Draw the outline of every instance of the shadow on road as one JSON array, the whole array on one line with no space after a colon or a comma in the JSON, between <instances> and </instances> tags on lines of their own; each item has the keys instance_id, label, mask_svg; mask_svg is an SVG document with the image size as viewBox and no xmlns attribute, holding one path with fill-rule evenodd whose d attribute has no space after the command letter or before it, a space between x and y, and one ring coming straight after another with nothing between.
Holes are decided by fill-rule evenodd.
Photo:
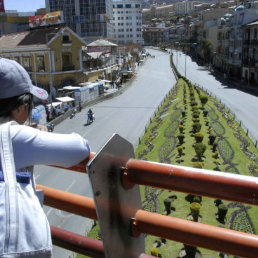
<instances>
[{"instance_id":1,"label":"shadow on road","mask_svg":"<svg viewBox=\"0 0 258 258\"><path fill-rule=\"evenodd\" d=\"M246 85L242 85L240 81L238 82L234 80L229 79L225 79L223 74L217 71L211 71L210 70L209 75L211 75L224 86L226 86L222 89L236 89L249 94L256 96L258 96L258 86L257 88L250 86ZM200 62L192 57L192 61L196 63L199 67L197 70L201 71L205 71L209 70L208 68L204 66L200 67L201 66Z\"/></svg>"}]
</instances>

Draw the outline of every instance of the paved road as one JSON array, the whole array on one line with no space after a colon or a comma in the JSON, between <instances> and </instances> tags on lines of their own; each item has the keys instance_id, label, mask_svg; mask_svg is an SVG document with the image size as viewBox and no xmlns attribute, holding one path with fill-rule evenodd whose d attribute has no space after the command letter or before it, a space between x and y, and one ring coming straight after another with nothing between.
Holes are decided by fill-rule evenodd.
<instances>
[{"instance_id":1,"label":"paved road","mask_svg":"<svg viewBox=\"0 0 258 258\"><path fill-rule=\"evenodd\" d=\"M219 99L231 109L236 116L237 120L242 122L248 129L252 138L258 140L258 121L257 117L258 103L258 97L240 90L232 86L219 81L211 74L209 70L202 66L198 66L197 62L193 62L189 56L185 56L183 53L174 51L173 59L174 63L178 66L178 71L183 75L185 75L185 60L186 62L186 77L192 82L200 85L214 94Z\"/></svg>"},{"instance_id":2,"label":"paved road","mask_svg":"<svg viewBox=\"0 0 258 258\"><path fill-rule=\"evenodd\" d=\"M144 132L145 127L163 99L176 82L170 67L169 54L153 50L148 51L157 58L148 58L145 63L139 67L137 74L128 89L118 96L112 99L106 100L91 107L95 114L96 119L94 123L89 126L84 126L86 119L86 108L79 113L72 119L67 119L60 124L55 128L55 132L64 133L76 132L89 140L93 152L97 152L112 135L113 133L117 133L129 141L136 147L139 139ZM44 166L36 166L36 173L37 183L56 188L86 196L92 196L91 189L87 175L75 174L71 172ZM84 234L89 224L89 220L61 211L56 210L48 207L44 207L51 225L54 225L80 234ZM54 257L60 258L69 256L63 249L54 247Z\"/></svg>"}]
</instances>

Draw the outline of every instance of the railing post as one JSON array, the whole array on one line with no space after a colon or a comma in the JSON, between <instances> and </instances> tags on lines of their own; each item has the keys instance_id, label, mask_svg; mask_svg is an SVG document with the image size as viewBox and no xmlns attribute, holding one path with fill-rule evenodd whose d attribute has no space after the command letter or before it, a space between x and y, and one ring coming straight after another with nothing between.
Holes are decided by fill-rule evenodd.
<instances>
[{"instance_id":1,"label":"railing post","mask_svg":"<svg viewBox=\"0 0 258 258\"><path fill-rule=\"evenodd\" d=\"M127 189L122 183L122 169L126 164L128 160L134 157L134 152L133 145L122 138L115 133L108 142L104 146L90 161L87 166L87 170L91 181L98 219L100 226L106 258L124 258L139 257L145 250L143 233L135 238L131 233L131 220L136 214L137 210L141 209L141 203L139 187L137 184Z\"/></svg>"}]
</instances>

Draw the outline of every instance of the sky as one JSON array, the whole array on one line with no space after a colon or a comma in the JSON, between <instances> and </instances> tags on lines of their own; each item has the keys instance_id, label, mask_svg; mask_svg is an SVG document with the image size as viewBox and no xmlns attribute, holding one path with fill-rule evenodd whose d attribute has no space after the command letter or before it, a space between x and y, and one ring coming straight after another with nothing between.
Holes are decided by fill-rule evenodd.
<instances>
[{"instance_id":1,"label":"sky","mask_svg":"<svg viewBox=\"0 0 258 258\"><path fill-rule=\"evenodd\" d=\"M22 12L26 12L30 11L34 12L38 9L40 8L44 8L45 6L45 0L4 0L5 11L6 10L16 10Z\"/></svg>"}]
</instances>

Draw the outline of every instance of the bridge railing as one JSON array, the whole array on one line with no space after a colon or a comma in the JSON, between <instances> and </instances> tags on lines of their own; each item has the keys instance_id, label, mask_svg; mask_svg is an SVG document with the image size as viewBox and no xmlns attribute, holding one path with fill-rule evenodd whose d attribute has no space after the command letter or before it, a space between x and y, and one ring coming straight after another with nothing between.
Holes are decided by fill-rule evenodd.
<instances>
[{"instance_id":1,"label":"bridge railing","mask_svg":"<svg viewBox=\"0 0 258 258\"><path fill-rule=\"evenodd\" d=\"M233 174L173 165L164 164L134 159L132 146L118 135L114 135L104 147L96 154L92 153L89 160L68 169L77 172L88 173L92 184L94 199L40 185L36 186L44 191L45 197L44 204L54 208L99 221L101 231L102 241L93 239L58 228L51 227L53 243L58 246L93 257L152 257L145 254L144 233L194 246L201 247L243 257L256 257L258 253L258 235L245 233L228 229L195 222L141 210L139 185L142 185L222 199L256 205L258 204L258 178Z\"/></svg>"}]
</instances>

